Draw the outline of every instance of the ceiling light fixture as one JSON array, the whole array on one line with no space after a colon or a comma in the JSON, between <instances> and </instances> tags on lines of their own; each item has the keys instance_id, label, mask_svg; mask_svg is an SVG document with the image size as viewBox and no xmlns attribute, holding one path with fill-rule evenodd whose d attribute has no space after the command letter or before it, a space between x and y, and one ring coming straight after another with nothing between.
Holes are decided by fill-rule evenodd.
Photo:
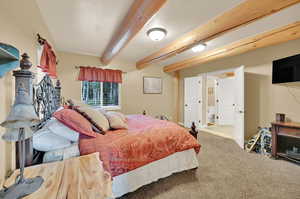
<instances>
[{"instance_id":1,"label":"ceiling light fixture","mask_svg":"<svg viewBox=\"0 0 300 199\"><path fill-rule=\"evenodd\" d=\"M200 52L204 50L205 50L206 46L207 45L203 43L199 43L201 44L198 44L193 47L192 46L192 51L195 52Z\"/></svg>"},{"instance_id":2,"label":"ceiling light fixture","mask_svg":"<svg viewBox=\"0 0 300 199\"><path fill-rule=\"evenodd\" d=\"M159 41L163 39L167 34L167 31L165 29L161 28L151 28L153 29L149 29L147 32L148 37L149 36L151 40L155 41Z\"/></svg>"}]
</instances>

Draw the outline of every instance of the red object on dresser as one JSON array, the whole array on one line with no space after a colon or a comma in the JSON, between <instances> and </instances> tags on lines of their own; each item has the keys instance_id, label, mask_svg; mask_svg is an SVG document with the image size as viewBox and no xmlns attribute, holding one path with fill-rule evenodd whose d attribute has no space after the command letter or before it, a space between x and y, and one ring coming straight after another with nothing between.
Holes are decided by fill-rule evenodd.
<instances>
[{"instance_id":1,"label":"red object on dresser","mask_svg":"<svg viewBox=\"0 0 300 199\"><path fill-rule=\"evenodd\" d=\"M128 130L119 130L109 131L104 135L97 134L95 138L90 138L82 135L79 142L80 154L84 155L96 152L100 152L100 158L103 162L104 167L113 177L130 171L154 161L164 158L174 153L194 148L197 153L200 151L200 145L194 137L184 128L172 122L159 120L149 117L141 115L131 115L127 117L128 119Z\"/></svg>"},{"instance_id":2,"label":"red object on dresser","mask_svg":"<svg viewBox=\"0 0 300 199\"><path fill-rule=\"evenodd\" d=\"M62 109L62 110L55 112L53 115L57 120L64 124L68 127L81 134L92 137L96 137L97 133L95 133L92 129L91 123L79 113L74 110L70 109Z\"/></svg>"}]
</instances>

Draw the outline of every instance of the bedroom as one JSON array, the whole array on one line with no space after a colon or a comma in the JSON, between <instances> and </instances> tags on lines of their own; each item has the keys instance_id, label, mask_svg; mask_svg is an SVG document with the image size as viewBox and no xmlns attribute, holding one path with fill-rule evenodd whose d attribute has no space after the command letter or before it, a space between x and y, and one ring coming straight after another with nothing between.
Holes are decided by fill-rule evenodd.
<instances>
[{"instance_id":1,"label":"bedroom","mask_svg":"<svg viewBox=\"0 0 300 199\"><path fill-rule=\"evenodd\" d=\"M178 0L164 2L153 17L147 18L147 22L137 29L137 33L122 50L106 67L99 61L108 44L134 1L125 1L117 4L113 1L95 0L87 2L79 1L67 2L31 0L27 1L5 0L0 3L0 42L15 46L22 54L26 52L30 57L33 72L37 73L38 58L37 54L39 45L37 38L37 32L50 43L54 49L57 57L57 77L61 82L61 96L67 99L81 100L82 83L77 80L80 66L92 66L122 70L122 82L119 95L120 109L116 110L128 115L145 113L153 117L162 115L179 124L184 124L184 78L245 65L245 140L257 132L257 127L269 127L274 120L276 113L285 113L288 118L295 122L300 121L298 99L300 94L297 88L272 84L272 61L298 54L300 41L298 36L299 6L298 1L278 1L278 3L268 0L249 6L258 6L257 17L250 23L241 22L235 19L241 16L229 16L224 23L232 22L235 28L223 33L218 32L214 37L205 40L206 46L204 51L195 53L191 50L187 50L167 59L155 61L141 69L136 69L136 62L155 52L160 53L162 48L193 30L209 22L214 18L232 10L242 3L250 1L233 0L224 2L216 1L192 1L188 4ZM287 161L268 159L255 154L249 154L238 147L233 141L198 132L198 140L202 147L199 154L199 168L195 171L189 171L173 175L158 182L147 185L133 193L126 195L125 198L183 198L240 198L249 196L249 198L299 198L299 167ZM276 42L259 43L251 49L237 49L231 54L220 51L218 57L213 57L202 63L200 59L195 65L173 72L164 72L164 67L229 45L233 42L240 42L247 38L253 39L253 36L281 28L292 24L296 27L293 36L276 37ZM5 120L14 102L15 80L11 71L0 79L0 122ZM0 165L1 183L9 172L15 169L15 146L0 139ZM159 77L162 81L161 94L144 94L143 77ZM163 27L168 32L162 41L152 41L147 34L148 29ZM239 180L248 172L257 172L255 176L245 178L251 185ZM262 175L273 183L268 186L260 180ZM234 177L229 184L219 182L231 180L226 173ZM275 183L280 180L286 183L280 187ZM1 137L6 128L0 127ZM43 77L37 74L36 83ZM239 164L246 166L243 170L239 169ZM211 158L219 161L215 165ZM254 165L264 165L263 169ZM249 17L246 10L243 16ZM223 147L215 144L225 143ZM235 154L240 161L235 161ZM271 170L276 174L270 175ZM231 187L238 187L235 191Z\"/></svg>"}]
</instances>

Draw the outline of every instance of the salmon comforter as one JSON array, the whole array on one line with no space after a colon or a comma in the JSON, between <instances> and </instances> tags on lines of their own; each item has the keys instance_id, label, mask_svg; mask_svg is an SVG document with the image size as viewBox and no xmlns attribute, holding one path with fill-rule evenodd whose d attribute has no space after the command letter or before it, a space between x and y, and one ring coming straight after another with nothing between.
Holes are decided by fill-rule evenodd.
<instances>
[{"instance_id":1,"label":"salmon comforter","mask_svg":"<svg viewBox=\"0 0 300 199\"><path fill-rule=\"evenodd\" d=\"M98 133L96 138L92 138L85 136L80 137L79 146L81 156L96 152L99 152L104 167L113 177L130 171L154 161L164 158L174 153L194 148L197 153L200 151L200 145L194 137L190 135L186 129L172 122L159 120L143 115L127 115L129 129L125 130L117 130L109 131L104 135Z\"/></svg>"}]
</instances>

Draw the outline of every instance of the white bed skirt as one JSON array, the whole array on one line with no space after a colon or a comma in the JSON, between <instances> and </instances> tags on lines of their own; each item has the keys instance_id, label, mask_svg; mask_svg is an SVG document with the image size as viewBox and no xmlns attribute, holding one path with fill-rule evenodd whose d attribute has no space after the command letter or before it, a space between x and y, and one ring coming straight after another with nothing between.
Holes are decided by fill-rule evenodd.
<instances>
[{"instance_id":1,"label":"white bed skirt","mask_svg":"<svg viewBox=\"0 0 300 199\"><path fill-rule=\"evenodd\" d=\"M145 185L156 181L162 178L168 177L174 173L180 172L186 170L197 168L199 165L197 158L196 153L194 149L191 149L180 152L178 152L167 157L153 162L129 172L120 175L113 178L112 189L114 197L119 197L127 193L132 192Z\"/></svg>"}]
</instances>

